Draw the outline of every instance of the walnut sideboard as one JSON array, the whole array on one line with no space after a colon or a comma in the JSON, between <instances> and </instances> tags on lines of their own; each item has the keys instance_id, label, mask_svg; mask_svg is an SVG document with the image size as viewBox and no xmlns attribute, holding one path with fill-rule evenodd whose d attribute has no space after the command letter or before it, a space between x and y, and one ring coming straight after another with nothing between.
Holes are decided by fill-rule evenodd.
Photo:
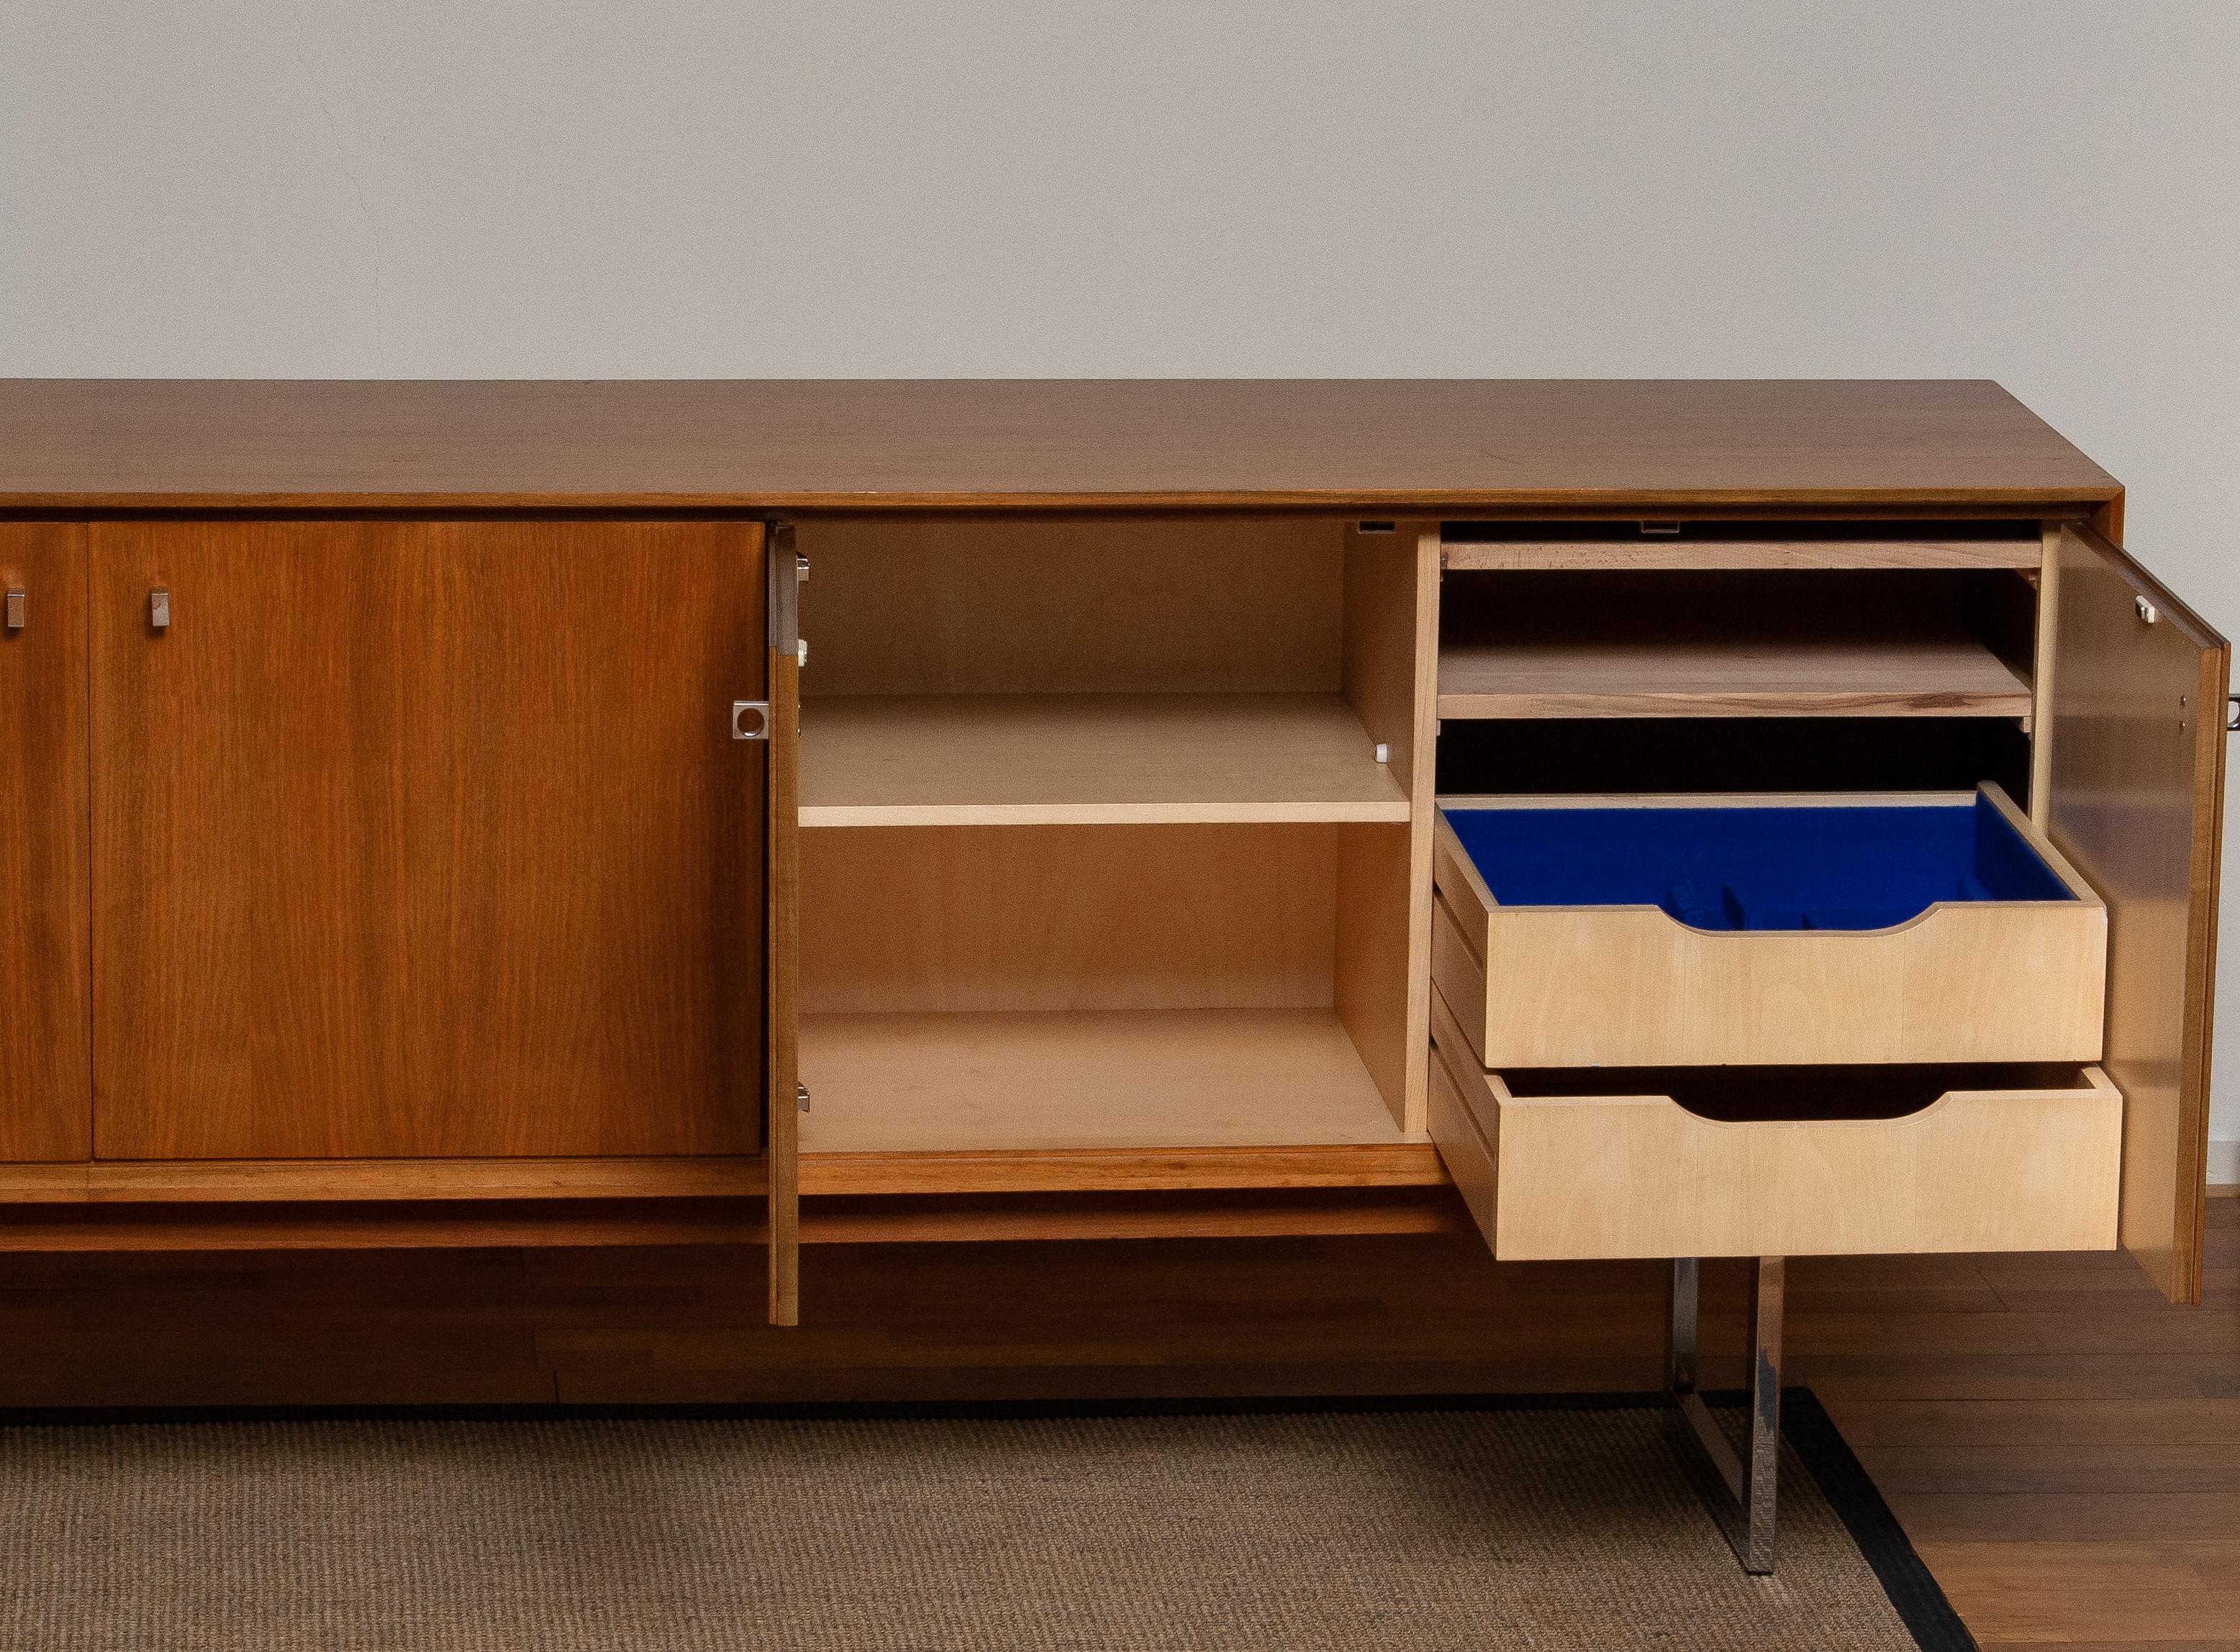
<instances>
[{"instance_id":1,"label":"walnut sideboard","mask_svg":"<svg viewBox=\"0 0 2240 1652\"><path fill-rule=\"evenodd\" d=\"M2127 1247L2173 1299L2198 1292L2227 646L2123 549L2118 483L1990 383L1598 382L351 383L21 381L0 384L0 1248L745 1242L766 1247L771 1318L796 1319L799 1242L1409 1231L1476 1222L1500 1256L1763 1256L1830 1251ZM1816 887L1785 919L1745 873L1632 872L1698 829L1756 855L1792 826L1819 843L1853 828L1943 836L1967 889L1906 910ZM1606 884L1533 878L1591 840L1612 855Z\"/></svg>"}]
</instances>

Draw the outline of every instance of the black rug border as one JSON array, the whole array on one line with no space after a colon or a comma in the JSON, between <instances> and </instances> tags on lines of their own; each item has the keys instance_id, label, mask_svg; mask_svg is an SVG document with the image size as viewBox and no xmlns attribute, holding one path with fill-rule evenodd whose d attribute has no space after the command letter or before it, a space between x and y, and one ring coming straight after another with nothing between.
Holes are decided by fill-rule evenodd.
<instances>
[{"instance_id":1,"label":"black rug border","mask_svg":"<svg viewBox=\"0 0 2240 1652\"><path fill-rule=\"evenodd\" d=\"M1783 1390L1782 1430L1881 1582L1886 1596L1923 1652L1980 1652L1977 1643L1920 1556L1873 1481L1815 1395L1806 1387ZM1747 1397L1738 1389L1732 1397L1738 1405Z\"/></svg>"},{"instance_id":2,"label":"black rug border","mask_svg":"<svg viewBox=\"0 0 2240 1652\"><path fill-rule=\"evenodd\" d=\"M1658 1390L1608 1392L1294 1396L943 1401L856 1401L655 1404L544 1403L30 1408L0 1409L0 1429L112 1426L157 1423L303 1422L354 1421L547 1422L596 1420L963 1420L1497 1411L1662 1409L1670 1397ZM1981 1651L1836 1424L1809 1387L1783 1389L1783 1434L1842 1522L1921 1652ZM1741 1408L1748 1396L1737 1390L1706 1390L1702 1397L1711 1406Z\"/></svg>"}]
</instances>

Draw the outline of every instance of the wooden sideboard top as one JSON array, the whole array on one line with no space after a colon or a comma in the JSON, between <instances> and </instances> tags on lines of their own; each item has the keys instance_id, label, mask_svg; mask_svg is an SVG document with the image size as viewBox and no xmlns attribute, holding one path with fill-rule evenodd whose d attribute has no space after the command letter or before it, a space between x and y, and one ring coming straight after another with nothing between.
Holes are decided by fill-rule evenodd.
<instances>
[{"instance_id":1,"label":"wooden sideboard top","mask_svg":"<svg viewBox=\"0 0 2240 1652\"><path fill-rule=\"evenodd\" d=\"M1657 508L2034 508L2095 504L2119 495L2118 483L1996 383L1986 381L621 381L537 382L0 380L0 510L261 509L1225 510L1319 508L1446 515Z\"/></svg>"}]
</instances>

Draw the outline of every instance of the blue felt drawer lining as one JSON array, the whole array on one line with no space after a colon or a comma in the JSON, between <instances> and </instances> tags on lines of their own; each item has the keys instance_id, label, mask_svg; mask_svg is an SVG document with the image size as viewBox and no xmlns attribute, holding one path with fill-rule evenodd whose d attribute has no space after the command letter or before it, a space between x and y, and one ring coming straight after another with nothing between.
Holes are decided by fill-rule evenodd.
<instances>
[{"instance_id":1,"label":"blue felt drawer lining","mask_svg":"<svg viewBox=\"0 0 2240 1652\"><path fill-rule=\"evenodd\" d=\"M1656 905L1684 923L1703 929L1876 929L1903 923L1939 902L2070 901L2076 898L2002 812L1981 795L1969 803L1910 805L1448 809L1445 818L1497 902L1504 907Z\"/></svg>"}]
</instances>

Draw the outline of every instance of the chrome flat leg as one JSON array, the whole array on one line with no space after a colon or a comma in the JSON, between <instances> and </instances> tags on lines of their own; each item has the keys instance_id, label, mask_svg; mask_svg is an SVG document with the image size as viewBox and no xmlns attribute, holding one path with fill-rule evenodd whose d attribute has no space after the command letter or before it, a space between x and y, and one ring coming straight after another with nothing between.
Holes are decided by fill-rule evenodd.
<instances>
[{"instance_id":1,"label":"chrome flat leg","mask_svg":"<svg viewBox=\"0 0 2240 1652\"><path fill-rule=\"evenodd\" d=\"M1774 1571L1777 1504L1784 1257L1763 1257L1751 1262L1750 1428L1745 1455L1738 1457L1697 1392L1697 1342L1700 1262L1691 1257L1672 1262L1665 1374L1675 1407L1675 1448L1747 1574L1767 1575Z\"/></svg>"},{"instance_id":2,"label":"chrome flat leg","mask_svg":"<svg viewBox=\"0 0 2240 1652\"><path fill-rule=\"evenodd\" d=\"M1756 1259L1752 1268L1750 1323L1750 1455L1745 1477L1749 1539L1742 1558L1745 1571L1770 1575L1774 1569L1780 1412L1780 1389L1786 1259L1778 1256Z\"/></svg>"},{"instance_id":3,"label":"chrome flat leg","mask_svg":"<svg viewBox=\"0 0 2240 1652\"><path fill-rule=\"evenodd\" d=\"M1666 1349L1666 1383L1676 1397L1695 1394L1697 1383L1697 1338L1700 1263L1696 1258L1675 1258L1671 1263Z\"/></svg>"}]
</instances>

